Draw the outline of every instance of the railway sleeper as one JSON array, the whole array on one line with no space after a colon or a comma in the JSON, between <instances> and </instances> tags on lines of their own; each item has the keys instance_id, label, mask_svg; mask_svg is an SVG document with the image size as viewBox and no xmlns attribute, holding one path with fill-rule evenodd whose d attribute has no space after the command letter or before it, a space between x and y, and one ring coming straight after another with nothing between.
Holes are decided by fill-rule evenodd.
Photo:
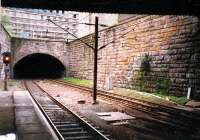
<instances>
[{"instance_id":1,"label":"railway sleeper","mask_svg":"<svg viewBox=\"0 0 200 140\"><path fill-rule=\"evenodd\" d=\"M56 112L58 111L49 111L45 113L49 116L61 117L65 117L65 118L69 117L70 118L69 114L65 114L67 113L63 111Z\"/></svg>"},{"instance_id":2,"label":"railway sleeper","mask_svg":"<svg viewBox=\"0 0 200 140\"><path fill-rule=\"evenodd\" d=\"M85 130L81 127L77 127L73 128L59 128L59 130L61 133L64 132L70 132L79 131L83 131Z\"/></svg>"},{"instance_id":3,"label":"railway sleeper","mask_svg":"<svg viewBox=\"0 0 200 140\"><path fill-rule=\"evenodd\" d=\"M43 107L45 111L46 109L48 111L57 110L55 111L59 110L63 110L63 109L59 107L55 108L47 108Z\"/></svg>"},{"instance_id":4,"label":"railway sleeper","mask_svg":"<svg viewBox=\"0 0 200 140\"><path fill-rule=\"evenodd\" d=\"M57 121L52 123L56 124L54 125L60 125L73 123L69 121Z\"/></svg>"},{"instance_id":5,"label":"railway sleeper","mask_svg":"<svg viewBox=\"0 0 200 140\"><path fill-rule=\"evenodd\" d=\"M81 126L77 123L68 123L70 124L65 124L61 125L63 124L59 125L54 125L58 128L70 128L79 127Z\"/></svg>"},{"instance_id":6,"label":"railway sleeper","mask_svg":"<svg viewBox=\"0 0 200 140\"><path fill-rule=\"evenodd\" d=\"M86 136L91 135L86 131L84 131L80 130L82 131L77 131L63 132L61 133L63 137L68 137L81 136Z\"/></svg>"},{"instance_id":7,"label":"railway sleeper","mask_svg":"<svg viewBox=\"0 0 200 140\"><path fill-rule=\"evenodd\" d=\"M90 135L86 135L88 136L83 136L69 137L64 137L65 140L95 140L93 139L95 138Z\"/></svg>"},{"instance_id":8,"label":"railway sleeper","mask_svg":"<svg viewBox=\"0 0 200 140\"><path fill-rule=\"evenodd\" d=\"M65 114L65 111L45 111L48 115L52 115L50 114L54 115L58 115Z\"/></svg>"},{"instance_id":9,"label":"railway sleeper","mask_svg":"<svg viewBox=\"0 0 200 140\"><path fill-rule=\"evenodd\" d=\"M54 122L62 122L69 121L69 119L63 118L57 118L53 116L54 117L50 117L51 121Z\"/></svg>"}]
</instances>

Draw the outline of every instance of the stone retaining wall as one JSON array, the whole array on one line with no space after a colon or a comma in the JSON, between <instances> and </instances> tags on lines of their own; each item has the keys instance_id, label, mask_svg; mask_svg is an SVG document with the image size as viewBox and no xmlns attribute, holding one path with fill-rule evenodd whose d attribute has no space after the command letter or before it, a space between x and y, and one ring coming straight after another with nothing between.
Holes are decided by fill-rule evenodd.
<instances>
[{"instance_id":1,"label":"stone retaining wall","mask_svg":"<svg viewBox=\"0 0 200 140\"><path fill-rule=\"evenodd\" d=\"M194 16L161 16L157 15L143 16L139 15L131 19L127 22L107 29L100 32L99 39L99 46L105 45L109 42L112 42L103 49L99 51L98 70L98 84L100 87L107 88L111 84L115 87L124 87L134 89L143 90L149 92L153 92L157 91L167 93L179 95L186 95L188 87L191 87L196 96L200 96L200 25L199 18ZM69 48L69 75L81 78L92 79L93 67L93 51L78 40L77 40L70 43ZM150 69L146 71L141 70L141 64L145 59L145 55L148 55ZM92 44L94 43L93 35L89 35L81 39Z\"/></svg>"},{"instance_id":2,"label":"stone retaining wall","mask_svg":"<svg viewBox=\"0 0 200 140\"><path fill-rule=\"evenodd\" d=\"M4 67L2 59L2 53L8 51L10 51L11 40L9 35L8 33L2 25L0 23L0 79L3 79L4 77Z\"/></svg>"}]
</instances>

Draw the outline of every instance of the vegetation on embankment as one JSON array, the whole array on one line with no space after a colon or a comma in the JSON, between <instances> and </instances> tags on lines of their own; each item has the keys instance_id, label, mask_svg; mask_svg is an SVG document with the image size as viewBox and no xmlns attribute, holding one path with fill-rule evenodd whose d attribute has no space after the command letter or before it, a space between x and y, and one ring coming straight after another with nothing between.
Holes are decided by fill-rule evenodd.
<instances>
[{"instance_id":1,"label":"vegetation on embankment","mask_svg":"<svg viewBox=\"0 0 200 140\"><path fill-rule=\"evenodd\" d=\"M70 83L77 85L88 87L92 87L92 81L90 80L82 79L71 77L66 77L65 76L64 81Z\"/></svg>"},{"instance_id":2,"label":"vegetation on embankment","mask_svg":"<svg viewBox=\"0 0 200 140\"><path fill-rule=\"evenodd\" d=\"M120 88L118 88L113 90L109 92L111 92L122 95L132 97L149 101L161 104L163 103L166 104L174 104L184 105L187 101L186 97L180 96L182 97L178 97L176 96L163 94L162 92L153 93L149 93L141 92L135 90ZM65 82L77 85L88 87L92 87L92 81L90 80L81 79L72 77L65 77L64 80ZM168 101L173 101L171 102ZM175 103L171 103L173 102L174 102ZM158 98L159 97L161 98Z\"/></svg>"}]
</instances>

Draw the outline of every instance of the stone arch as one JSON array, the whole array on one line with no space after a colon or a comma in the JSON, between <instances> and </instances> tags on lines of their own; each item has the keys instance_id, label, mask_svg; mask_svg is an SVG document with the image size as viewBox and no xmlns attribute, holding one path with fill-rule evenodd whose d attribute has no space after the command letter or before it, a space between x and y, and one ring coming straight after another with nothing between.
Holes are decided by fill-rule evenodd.
<instances>
[{"instance_id":1,"label":"stone arch","mask_svg":"<svg viewBox=\"0 0 200 140\"><path fill-rule=\"evenodd\" d=\"M62 62L65 67L67 67L68 63L67 47L65 43L66 42L59 42L47 40L22 39L20 39L16 38L12 40L12 44L13 62L13 67L19 61L23 58L31 54L37 53L41 53L46 54L53 56Z\"/></svg>"}]
</instances>

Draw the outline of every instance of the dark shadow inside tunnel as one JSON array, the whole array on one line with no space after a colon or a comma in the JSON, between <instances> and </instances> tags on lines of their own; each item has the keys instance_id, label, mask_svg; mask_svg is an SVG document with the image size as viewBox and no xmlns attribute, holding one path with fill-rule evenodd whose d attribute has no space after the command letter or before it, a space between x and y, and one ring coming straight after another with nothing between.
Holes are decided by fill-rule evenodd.
<instances>
[{"instance_id":1,"label":"dark shadow inside tunnel","mask_svg":"<svg viewBox=\"0 0 200 140\"><path fill-rule=\"evenodd\" d=\"M18 61L14 66L13 71L14 76L12 76L16 79L44 79L61 78L65 76L66 70L64 65L56 58L50 55L46 54L39 53L35 53L27 56Z\"/></svg>"}]
</instances>

